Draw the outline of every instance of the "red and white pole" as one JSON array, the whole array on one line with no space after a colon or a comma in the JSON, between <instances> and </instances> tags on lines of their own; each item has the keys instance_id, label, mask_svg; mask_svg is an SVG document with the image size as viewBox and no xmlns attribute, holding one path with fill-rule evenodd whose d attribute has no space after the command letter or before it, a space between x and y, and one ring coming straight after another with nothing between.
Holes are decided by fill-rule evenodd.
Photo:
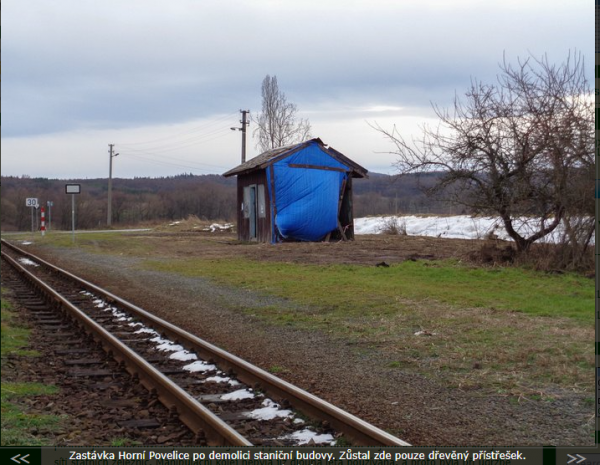
<instances>
[{"instance_id":1,"label":"red and white pole","mask_svg":"<svg viewBox=\"0 0 600 465\"><path fill-rule=\"evenodd\" d=\"M45 227L45 207L42 206L41 209L41 233L44 237L46 228Z\"/></svg>"}]
</instances>

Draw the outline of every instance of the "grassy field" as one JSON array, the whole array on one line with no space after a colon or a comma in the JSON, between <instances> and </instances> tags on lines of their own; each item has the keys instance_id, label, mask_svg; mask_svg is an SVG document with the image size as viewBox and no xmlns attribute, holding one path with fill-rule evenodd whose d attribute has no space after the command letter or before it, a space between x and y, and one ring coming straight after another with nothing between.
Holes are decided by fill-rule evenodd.
<instances>
[{"instance_id":1,"label":"grassy field","mask_svg":"<svg viewBox=\"0 0 600 465\"><path fill-rule=\"evenodd\" d=\"M173 261L147 261L146 266L153 269L178 272L190 276L209 276L225 284L238 285L254 290L258 290L310 305L317 305L333 311L338 308L352 315L368 310L373 314L388 314L403 306L397 303L404 299L417 301L432 300L453 306L483 308L508 312L515 311L534 316L566 317L583 324L593 322L593 306L594 284L592 280L575 275L552 275L516 268L480 268L452 261L408 261L389 267L339 266L321 266L280 263L268 263L245 260L207 260L190 259Z\"/></svg>"},{"instance_id":2,"label":"grassy field","mask_svg":"<svg viewBox=\"0 0 600 465\"><path fill-rule=\"evenodd\" d=\"M25 445L32 446L49 444L38 436L45 431L56 429L61 420L59 416L27 413L21 402L24 397L57 393L57 387L50 385L45 385L37 383L7 382L3 379L1 385L1 439L0 444L4 446ZM1 306L1 349L3 367L8 357L35 357L40 355L26 348L28 344L29 331L14 323L14 315L11 309L11 304L5 300L4 291Z\"/></svg>"},{"instance_id":3,"label":"grassy field","mask_svg":"<svg viewBox=\"0 0 600 465\"><path fill-rule=\"evenodd\" d=\"M286 263L285 255L278 261L228 256L207 259L194 251L212 247L204 238L194 238L193 252L178 249L177 239L113 234L85 234L77 238L77 246L95 253L109 253L143 258L139 266L147 269L208 278L219 284L244 288L254 292L281 297L299 305L243 308L235 309L255 316L272 325L283 325L324 332L335 338L351 341L358 350L376 351L389 369L412 372L437 379L449 386L484 394L493 393L521 399L551 399L565 391L586 393L593 404L594 364L594 280L574 274L549 274L516 267L483 267L455 260L407 260L388 267ZM69 236L44 239L48 246L72 246Z\"/></svg>"},{"instance_id":4,"label":"grassy field","mask_svg":"<svg viewBox=\"0 0 600 465\"><path fill-rule=\"evenodd\" d=\"M443 379L452 386L521 397L546 398L554 396L552 386L592 393L594 360L593 337L593 280L575 275L552 275L516 268L479 268L452 261L409 261L387 268L356 266L321 266L234 260L147 260L144 266L150 269L212 278L219 283L286 298L301 305L285 307L250 308L243 310L278 325L289 325L324 331L334 336L361 342L361 346L379 350L386 356L391 369L411 370Z\"/></svg>"}]
</instances>

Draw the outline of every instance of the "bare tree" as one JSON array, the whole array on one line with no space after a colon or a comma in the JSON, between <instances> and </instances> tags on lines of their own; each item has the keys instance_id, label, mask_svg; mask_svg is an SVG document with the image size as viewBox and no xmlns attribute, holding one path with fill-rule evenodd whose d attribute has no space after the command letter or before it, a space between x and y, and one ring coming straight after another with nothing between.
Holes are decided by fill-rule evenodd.
<instances>
[{"instance_id":1,"label":"bare tree","mask_svg":"<svg viewBox=\"0 0 600 465\"><path fill-rule=\"evenodd\" d=\"M407 142L395 127L390 131L374 126L395 144L397 159L396 166L401 173L421 173L441 170L445 174L429 193L444 195L449 200L467 207L474 213L497 214L519 251L527 250L531 244L553 232L566 217L572 220L579 215L590 213L584 199L590 195L593 178L586 176L594 164L593 99L584 71L584 62L580 54L569 54L565 62L558 66L551 64L546 56L521 60L514 66L503 60L496 84L487 85L473 79L463 101L456 96L451 111L432 105L440 121L437 128L423 127L423 137ZM580 186L588 193L584 196L579 194Z\"/></svg>"},{"instance_id":2,"label":"bare tree","mask_svg":"<svg viewBox=\"0 0 600 465\"><path fill-rule=\"evenodd\" d=\"M301 119L297 120L297 108L295 104L288 102L284 93L280 91L278 86L277 77L267 75L262 83L262 111L254 120L256 127L252 135L258 139L256 147L263 152L272 149L303 141L310 138L311 125L307 120Z\"/></svg>"}]
</instances>

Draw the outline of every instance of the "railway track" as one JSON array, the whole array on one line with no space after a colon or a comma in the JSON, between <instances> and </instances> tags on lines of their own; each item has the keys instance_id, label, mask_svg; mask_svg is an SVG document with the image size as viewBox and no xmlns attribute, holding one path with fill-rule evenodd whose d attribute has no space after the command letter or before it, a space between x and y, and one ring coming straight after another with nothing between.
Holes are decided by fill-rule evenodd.
<instances>
[{"instance_id":1,"label":"railway track","mask_svg":"<svg viewBox=\"0 0 600 465\"><path fill-rule=\"evenodd\" d=\"M356 445L405 446L409 444L227 352L118 297L7 242L2 239L2 257L35 292L30 298L29 309L38 309L38 318L47 325L56 324L59 331L65 317L70 320L92 340L102 347L113 359L194 433L202 444L240 446L263 445L291 446L302 445L335 445L339 443Z\"/></svg>"}]
</instances>

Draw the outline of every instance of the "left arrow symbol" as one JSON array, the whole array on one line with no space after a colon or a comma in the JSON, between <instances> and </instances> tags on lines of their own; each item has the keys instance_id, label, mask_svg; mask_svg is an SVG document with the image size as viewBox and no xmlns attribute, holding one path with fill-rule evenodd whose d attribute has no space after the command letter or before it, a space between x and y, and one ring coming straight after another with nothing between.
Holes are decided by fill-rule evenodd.
<instances>
[{"instance_id":1,"label":"left arrow symbol","mask_svg":"<svg viewBox=\"0 0 600 465\"><path fill-rule=\"evenodd\" d=\"M27 454L21 457L21 454L18 454L11 458L12 462L13 461L20 464L22 460L22 462L29 464L30 462L25 459L31 455L29 454ZM20 461L19 459L20 457Z\"/></svg>"}]
</instances>

